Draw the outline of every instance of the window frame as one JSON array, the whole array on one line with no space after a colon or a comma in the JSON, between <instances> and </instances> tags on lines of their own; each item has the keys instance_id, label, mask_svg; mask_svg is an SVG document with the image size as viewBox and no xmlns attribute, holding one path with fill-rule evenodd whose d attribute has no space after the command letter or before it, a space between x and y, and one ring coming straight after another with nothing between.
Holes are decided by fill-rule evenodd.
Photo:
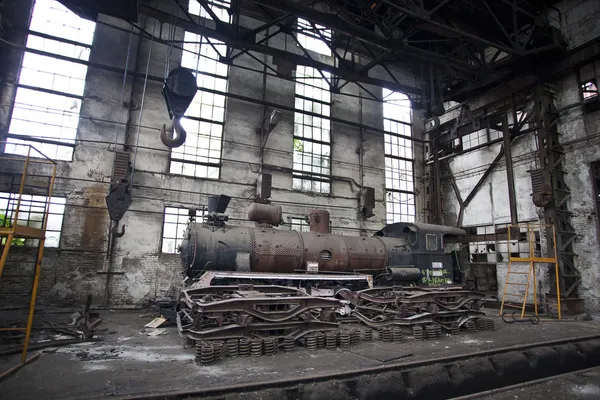
<instances>
[{"instance_id":1,"label":"window frame","mask_svg":"<svg viewBox=\"0 0 600 400\"><path fill-rule=\"evenodd\" d=\"M47 216L48 220L45 232L47 237L44 243L44 249L60 249L61 247L63 229L67 203L66 204L67 197L55 196L50 197L42 195L36 195L22 194L10 192L0 192L0 203L6 202L6 208L0 205L0 214L3 214L5 219L5 225L13 222L14 215L12 215L16 210L16 206L20 196L21 200L17 224L23 225L22 221L26 221L25 226L30 226L31 222L40 223L41 229L46 218L46 205L48 212ZM23 244L17 247L33 248L37 247L38 239L24 239ZM60 226L56 229L48 228L51 216L60 216ZM57 233L58 239L55 245L50 245L47 236L47 232ZM42 215L42 220L32 220L31 215ZM52 211L53 206L62 208L62 212ZM0 244L5 242L6 238L1 238ZM22 217L26 213L28 218L24 219ZM39 210L32 211L32 207ZM8 207L12 204L12 208Z\"/></svg>"},{"instance_id":2,"label":"window frame","mask_svg":"<svg viewBox=\"0 0 600 400\"><path fill-rule=\"evenodd\" d=\"M68 162L73 161L74 151L76 145L89 66L79 61L89 61L96 27L95 23L79 17L59 2L55 0L38 0L33 3L31 18L28 28L26 44L20 64L16 88L8 116L8 131L5 135L8 140L3 151L9 154L24 155L18 150L22 146L11 146L11 142L31 145L50 158ZM38 54L30 50L39 50L53 55ZM56 29L61 30L60 37L53 34ZM77 40L63 37L77 35ZM53 131L53 136L48 136L48 131ZM20 102L20 97L29 99ZM65 23L66 14L70 19ZM37 134L42 129L45 133ZM60 108L55 106L65 104Z\"/></svg>"},{"instance_id":3,"label":"window frame","mask_svg":"<svg viewBox=\"0 0 600 400\"><path fill-rule=\"evenodd\" d=\"M189 31L185 31L181 61L181 66L190 69L196 77L197 90L194 98L181 121L187 132L186 143L179 147L170 149L168 159L168 173L173 175L206 180L220 180L222 171L227 107L227 96L212 93L202 89L216 90L220 88L227 93L229 81L229 65L218 61L219 54L227 52L228 47L226 43ZM229 15L227 11L230 4L229 0L208 0L211 9L218 17L222 18ZM197 0L190 0L187 7L191 14L211 19L211 17ZM204 114L204 110L208 110L209 114ZM225 22L229 22L229 16Z\"/></svg>"},{"instance_id":4,"label":"window frame","mask_svg":"<svg viewBox=\"0 0 600 400\"><path fill-rule=\"evenodd\" d=\"M319 117L297 112L294 115L294 126L292 156L292 189L318 194L331 195L332 156L331 123L329 119L331 115L332 100L331 88L327 79L322 76L323 72L311 67L298 65L296 70L295 103L301 102L302 106L296 108L322 115ZM310 150L304 151L305 145L310 145ZM307 156L311 163L304 163ZM309 90L314 96L306 95ZM315 81L321 85L309 84ZM327 170L328 174L322 174L323 170ZM309 182L310 189L304 187ZM322 100L326 96L329 101ZM307 81L302 83L299 78ZM304 132L310 132L307 136ZM298 149L298 143L302 149ZM321 109L320 113L315 110ZM319 151L313 150L318 147ZM316 160L321 160L319 164ZM307 167L311 171L306 171ZM316 168L319 172L314 172Z\"/></svg>"},{"instance_id":5,"label":"window frame","mask_svg":"<svg viewBox=\"0 0 600 400\"><path fill-rule=\"evenodd\" d=\"M413 114L410 106L404 106L395 102L409 101L409 97L402 93L389 90L384 88L382 92L383 104L382 111L384 130L384 162L386 221L388 224L398 222L416 222L416 216L415 157L413 141L400 136L412 136L413 126L412 122ZM408 112L403 111L400 118L395 117L401 109L407 109ZM395 175L409 177L405 179L398 179ZM403 181L407 189L402 189ZM396 180L399 187L394 187ZM406 157L407 153L410 153L410 157ZM411 186L413 190L406 190ZM399 168L393 167L395 163ZM404 163L405 168L400 167ZM390 197L398 197L391 200Z\"/></svg>"},{"instance_id":6,"label":"window frame","mask_svg":"<svg viewBox=\"0 0 600 400\"><path fill-rule=\"evenodd\" d=\"M310 232L310 226L305 217L301 217L291 216L293 217L288 217L289 224L290 226L290 230L293 230L301 233L306 232ZM300 229L294 229L295 225L296 226L300 227Z\"/></svg>"},{"instance_id":7,"label":"window frame","mask_svg":"<svg viewBox=\"0 0 600 400\"><path fill-rule=\"evenodd\" d=\"M581 83L580 88L581 94L584 102L589 102L598 100L600 96L600 91L598 87L598 83L596 78L594 78L585 81ZM588 84L592 84L595 89L596 90L586 90L586 85ZM591 94L586 97L586 93L591 93Z\"/></svg>"},{"instance_id":8,"label":"window frame","mask_svg":"<svg viewBox=\"0 0 600 400\"><path fill-rule=\"evenodd\" d=\"M425 235L426 249L428 251L437 251L438 249L438 238L437 240L438 235L434 234L427 234ZM432 248L431 249L429 240L432 236L435 240L435 248Z\"/></svg>"},{"instance_id":9,"label":"window frame","mask_svg":"<svg viewBox=\"0 0 600 400\"><path fill-rule=\"evenodd\" d=\"M180 225L186 226L189 220L189 212L192 207L184 207L167 205L163 207L161 232L160 247L160 254L178 254L178 248L181 243L177 241L179 240L183 241L185 232L182 233L181 239L178 238L178 229ZM203 221L207 213L205 206L200 208L196 208L196 221ZM168 224L175 224L175 237L165 237L165 229ZM165 240L175 240L174 246L175 246L174 252L168 252L164 250L165 246ZM177 216L177 222L167 222L167 215ZM178 210L178 214L170 213L167 212L168 209ZM185 222L179 222L179 217L184 216L186 217Z\"/></svg>"}]
</instances>

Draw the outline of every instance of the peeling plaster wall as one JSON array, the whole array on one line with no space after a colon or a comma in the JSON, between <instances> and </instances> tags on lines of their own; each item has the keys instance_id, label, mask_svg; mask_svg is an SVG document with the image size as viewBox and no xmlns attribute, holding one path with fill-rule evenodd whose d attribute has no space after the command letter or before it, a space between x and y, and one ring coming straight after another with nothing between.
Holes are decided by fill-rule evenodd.
<instances>
[{"instance_id":1,"label":"peeling plaster wall","mask_svg":"<svg viewBox=\"0 0 600 400\"><path fill-rule=\"evenodd\" d=\"M576 107L561 114L559 130L562 134L561 140L566 152L564 162L564 167L567 172L566 182L570 189L572 194L569 205L572 216L572 224L576 229L577 237L574 243L574 250L577 255L576 265L582 276L582 281L580 287L580 296L585 299L586 308L593 311L600 311L600 274L599 270L600 250L598 228L598 213L594 191L594 182L591 171L591 163L600 162L600 111L587 113L580 107ZM578 100L579 94L575 75L570 75L560 80L556 85L557 90L562 94L557 101L558 108L571 104Z\"/></svg>"},{"instance_id":2,"label":"peeling plaster wall","mask_svg":"<svg viewBox=\"0 0 600 400\"><path fill-rule=\"evenodd\" d=\"M208 195L227 194L233 198L227 212L235 223L243 223L250 197L254 194L259 168L259 135L254 131L260 126L263 106L227 98L221 173L220 180L197 179L168 173L169 152L159 139L159 127L168 120L160 83L148 81L145 96L143 79L127 79L121 104L122 74L89 67L78 132L78 141L72 162L59 162L55 194L67 198L60 248L47 250L43 261L38 304L77 304L90 292L96 304L126 307L144 305L150 300L175 294L181 278L178 255L160 253L164 206L188 207L206 204ZM359 129L340 124L332 124L332 174L374 187L376 192L375 216L367 221L358 219L357 187L347 181L333 180L331 195L319 195L292 190L292 178L289 172L273 170L273 203L282 205L285 219L290 216L300 217L317 207L330 211L334 232L347 235L373 232L385 224L385 184L382 134L366 130L361 138ZM138 144L133 191L133 203L120 224L126 226L126 234L116 242L112 268L114 275L98 274L108 266L106 255L109 220L104 198L108 191L111 176L115 141L133 148ZM118 19L102 16L97 26L90 61L124 69L130 27ZM11 255L0 284L0 305L25 305L33 271L32 250L16 249ZM332 116L383 129L382 104L334 94L332 94ZM270 135L266 147L264 163L284 168L292 168L293 131L293 114L285 111L281 121ZM167 46L133 35L129 67L143 75L150 53L149 74L163 76ZM260 99L262 87L262 74L230 66L228 84L229 92ZM294 107L294 82L268 77L265 100ZM167 40L168 26L143 17L139 24ZM294 42L283 43L279 35L271 40L271 45L301 53ZM252 57L245 55L238 58L243 65L263 69ZM181 52L174 49L170 68L178 67ZM10 102L11 86L2 87L5 102ZM418 118L413 135L420 138L423 128ZM249 27L259 26L260 22L244 17L244 24ZM8 115L0 113L0 127L7 128ZM12 51L10 61L18 67L20 54ZM359 94L356 85L346 85L344 92ZM423 169L417 164L415 170L417 188ZM363 167L359 168L359 150L363 148ZM415 146L415 154L422 159L422 146ZM386 71L373 69L373 76L383 75ZM380 94L381 89L367 86L368 90ZM19 166L6 164L2 167L15 170ZM183 39L183 30L177 29L177 38ZM116 123L118 119L121 123L117 136ZM319 59L329 61L326 57L315 55ZM138 130L142 102L141 126ZM411 77L406 83L414 84Z\"/></svg>"},{"instance_id":3,"label":"peeling plaster wall","mask_svg":"<svg viewBox=\"0 0 600 400\"><path fill-rule=\"evenodd\" d=\"M560 139L566 153L562 164L568 174L566 179L572 194L569 206L573 214L572 223L578 234L575 242L576 264L582 275L580 295L585 301L585 309L594 312L600 311L600 275L598 263L600 252L596 203L594 196L594 183L591 176L590 163L600 161L600 111L586 113L580 105L561 113L558 129L561 134ZM503 158L494 171L480 189L464 212L463 226L476 226L497 224L510 222L510 217L505 163ZM535 152L537 148L533 134L529 134L516 140L512 147L518 218L519 222L530 221L544 222L543 209L534 206L531 196L531 182L528 170L538 167ZM600 17L600 0L566 0L556 4L562 15L564 37L568 43L568 49L573 49L600 37L600 25L596 23ZM500 143L453 158L449 165L463 199L467 196L500 149ZM571 71L551 82L556 93L556 105L558 109L579 102L579 91L575 71ZM487 104L506 105L501 100L509 94L508 84L465 102L473 109L484 108ZM445 179L443 188L446 223L453 224L457 221L459 205L449 181ZM498 298L502 297L507 270L507 263L497 263ZM550 289L547 274L539 277L542 285L540 292L545 293ZM457 116L461 112L458 108L447 113L441 120L446 121ZM519 282L518 277L511 276L511 281ZM510 291L520 290L511 285ZM546 267L540 266L539 271L545 271Z\"/></svg>"}]
</instances>

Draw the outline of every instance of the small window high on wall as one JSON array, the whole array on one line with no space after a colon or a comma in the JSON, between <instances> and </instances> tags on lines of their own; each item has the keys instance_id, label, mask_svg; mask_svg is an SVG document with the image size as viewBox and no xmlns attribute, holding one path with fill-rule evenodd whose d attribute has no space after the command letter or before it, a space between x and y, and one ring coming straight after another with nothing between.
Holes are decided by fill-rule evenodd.
<instances>
[{"instance_id":1,"label":"small window high on wall","mask_svg":"<svg viewBox=\"0 0 600 400\"><path fill-rule=\"evenodd\" d=\"M298 17L297 24L299 32L297 36L298 41L305 49L314 51L331 57L332 53L331 50L327 43L331 43L332 31L321 25L316 24L312 24L308 21Z\"/></svg>"},{"instance_id":2,"label":"small window high on wall","mask_svg":"<svg viewBox=\"0 0 600 400\"><path fill-rule=\"evenodd\" d=\"M383 88L383 96L384 102L383 106L384 130L389 133L384 134L384 141L386 193L386 218L388 223L403 222L415 222L415 211L414 164L413 145L411 140L399 136L412 136L412 115L410 107L410 102L407 96L401 93L391 91Z\"/></svg>"},{"instance_id":3,"label":"small window high on wall","mask_svg":"<svg viewBox=\"0 0 600 400\"><path fill-rule=\"evenodd\" d=\"M600 63L596 62L592 62L582 67L579 71L579 75L581 95L583 100L587 102L593 100L597 100L599 96L598 83L598 74L600 71Z\"/></svg>"},{"instance_id":4,"label":"small window high on wall","mask_svg":"<svg viewBox=\"0 0 600 400\"><path fill-rule=\"evenodd\" d=\"M181 66L190 69L195 72L199 89L181 122L187 133L187 138L185 144L171 150L170 172L199 178L218 179L220 175L220 171L226 101L224 96L203 91L202 88L226 92L227 88L228 66L218 61L219 57L226 54L227 46L222 42L186 31L184 35L184 40ZM223 21L228 22L229 18L227 11L229 2L221 1L209 2L211 10ZM189 5L190 13L210 18L206 10L199 5L197 1L192 0Z\"/></svg>"},{"instance_id":5,"label":"small window high on wall","mask_svg":"<svg viewBox=\"0 0 600 400\"><path fill-rule=\"evenodd\" d=\"M80 63L32 53L25 49L8 131L8 142L30 144L47 156L53 159L69 161L72 159L85 85L87 66ZM78 17L56 0L35 0L26 44L27 48L55 54L75 60L88 61L96 23ZM23 154L27 147L6 145L6 153ZM60 39L68 39L68 44ZM39 36L43 33L46 37Z\"/></svg>"}]
</instances>

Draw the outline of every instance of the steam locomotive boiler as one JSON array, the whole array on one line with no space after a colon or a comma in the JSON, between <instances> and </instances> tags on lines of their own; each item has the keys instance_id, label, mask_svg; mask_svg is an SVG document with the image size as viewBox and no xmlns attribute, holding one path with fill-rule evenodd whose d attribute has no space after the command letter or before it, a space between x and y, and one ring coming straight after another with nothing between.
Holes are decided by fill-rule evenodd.
<instances>
[{"instance_id":1,"label":"steam locomotive boiler","mask_svg":"<svg viewBox=\"0 0 600 400\"><path fill-rule=\"evenodd\" d=\"M450 284L458 280L454 251L459 237L466 234L464 230L450 227L411 223L396 223L387 225L372 237L329 234L329 215L326 211L318 210L311 212L308 217L310 232L276 229L281 220L281 206L253 203L248 210L248 219L259 224L254 227L227 224L228 218L224 213L229 202L228 196L216 196L209 199L208 215L202 222L190 221L180 250L184 273L189 279L195 279L206 271L254 272L278 274L368 274L377 278L381 283L412 282L428 285Z\"/></svg>"}]
</instances>

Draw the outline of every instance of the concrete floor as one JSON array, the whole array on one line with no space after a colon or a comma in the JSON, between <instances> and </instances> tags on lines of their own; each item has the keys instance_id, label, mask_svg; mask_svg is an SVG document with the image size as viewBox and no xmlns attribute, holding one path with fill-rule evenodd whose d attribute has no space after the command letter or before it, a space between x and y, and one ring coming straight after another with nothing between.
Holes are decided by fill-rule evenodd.
<instances>
[{"instance_id":1,"label":"concrete floor","mask_svg":"<svg viewBox=\"0 0 600 400\"><path fill-rule=\"evenodd\" d=\"M600 368L596 367L588 370L567 374L544 381L538 384L516 388L517 389L503 391L493 395L477 397L478 400L561 400L565 399L574 400L596 400L600 399Z\"/></svg>"},{"instance_id":2,"label":"concrete floor","mask_svg":"<svg viewBox=\"0 0 600 400\"><path fill-rule=\"evenodd\" d=\"M175 327L167 327L167 334L151 337L144 332L144 325L152 319L141 312L118 312L102 311L103 341L63 347L52 353L45 353L37 360L23 368L0 384L4 399L39 399L41 394L43 399L73 399L163 393L278 379L294 376L306 376L351 370L394 363L404 363L514 345L598 334L600 323L595 321L587 322L570 321L558 322L543 322L536 326L529 324L504 324L498 318L495 331L482 331L472 334L462 333L456 336L444 335L440 340L419 342L408 339L400 344L377 342L359 344L347 350L322 350L310 352L300 347L292 353L281 353L267 357L226 359L222 362L211 366L201 366L194 363L193 349L184 349ZM19 358L15 356L0 358L0 370L5 370L17 363ZM403 358L385 362L398 356Z\"/></svg>"}]
</instances>

